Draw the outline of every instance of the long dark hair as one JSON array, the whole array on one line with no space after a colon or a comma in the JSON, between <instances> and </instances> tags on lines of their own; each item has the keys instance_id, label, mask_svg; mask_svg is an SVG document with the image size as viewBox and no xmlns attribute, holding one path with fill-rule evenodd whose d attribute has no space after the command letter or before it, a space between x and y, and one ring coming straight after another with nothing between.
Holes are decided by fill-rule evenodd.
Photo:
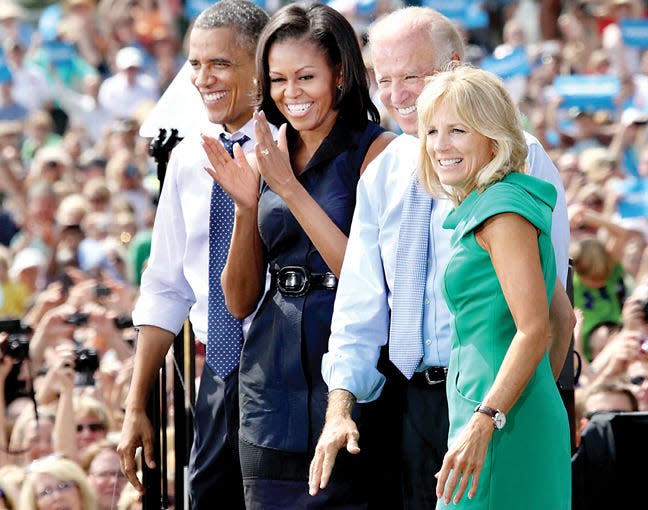
<instances>
[{"instance_id":1,"label":"long dark hair","mask_svg":"<svg viewBox=\"0 0 648 510\"><path fill-rule=\"evenodd\" d=\"M339 67L342 76L341 85L333 106L345 120L347 126L365 126L368 118L379 124L380 117L377 109L370 98L367 75L358 40L353 28L343 15L334 9L324 4L315 3L310 5L291 4L277 11L270 19L260 36L256 54L257 74L260 95L259 108L263 110L271 123L278 125L286 122L285 117L280 113L270 95L268 55L271 47L276 42L306 37L325 52L332 68Z\"/></svg>"}]
</instances>

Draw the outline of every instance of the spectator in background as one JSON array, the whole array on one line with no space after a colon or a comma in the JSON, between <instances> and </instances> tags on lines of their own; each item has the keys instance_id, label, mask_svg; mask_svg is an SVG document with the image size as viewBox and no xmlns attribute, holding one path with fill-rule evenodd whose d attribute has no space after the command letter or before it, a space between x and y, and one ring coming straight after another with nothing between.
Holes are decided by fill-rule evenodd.
<instances>
[{"instance_id":1,"label":"spectator in background","mask_svg":"<svg viewBox=\"0 0 648 510\"><path fill-rule=\"evenodd\" d=\"M40 459L30 465L20 493L19 506L20 510L54 510L60 508L68 508L76 510L97 510L96 498L91 489L87 477L81 468L73 461L55 456L51 456Z\"/></svg>"},{"instance_id":2,"label":"spectator in background","mask_svg":"<svg viewBox=\"0 0 648 510\"><path fill-rule=\"evenodd\" d=\"M577 339L581 347L586 346L591 331L595 325L604 322L620 323L621 319L621 310L626 297L627 291L624 279L624 270L620 263L611 256L602 242L594 237L580 239L572 243L570 254L574 268L573 284L574 290L574 307L580 309L583 314L583 322L581 332L581 338ZM580 349L590 361L592 358L591 353Z\"/></svg>"},{"instance_id":3,"label":"spectator in background","mask_svg":"<svg viewBox=\"0 0 648 510\"><path fill-rule=\"evenodd\" d=\"M143 228L150 213L150 209L153 205L152 198L147 190L143 185L143 171L128 150L122 150L112 156L108 163L106 170L107 185L111 188L111 195L113 203L124 201L128 203L135 217L137 224L137 228Z\"/></svg>"},{"instance_id":4,"label":"spectator in background","mask_svg":"<svg viewBox=\"0 0 648 510\"><path fill-rule=\"evenodd\" d=\"M12 95L16 101L30 111L38 109L48 109L51 105L53 94L42 71L36 66L28 62L26 55L27 48L17 39L9 37L3 41L2 47L12 76Z\"/></svg>"},{"instance_id":5,"label":"spectator in background","mask_svg":"<svg viewBox=\"0 0 648 510\"><path fill-rule=\"evenodd\" d=\"M96 4L94 0L64 0L61 2L63 10L62 30L65 34L66 40L73 43L82 58L93 67L98 70L106 69L105 55L106 43L102 33L98 26Z\"/></svg>"},{"instance_id":6,"label":"spectator in background","mask_svg":"<svg viewBox=\"0 0 648 510\"><path fill-rule=\"evenodd\" d=\"M0 481L0 510L17 510L15 501L16 499L10 486L4 483L4 481Z\"/></svg>"},{"instance_id":7,"label":"spectator in background","mask_svg":"<svg viewBox=\"0 0 648 510\"><path fill-rule=\"evenodd\" d=\"M112 115L113 119L127 119L132 118L138 105L144 101L157 101L159 94L158 86L153 78L141 72L143 64L143 58L142 51L136 47L131 46L120 49L115 56L115 64L116 74L106 79L100 86L98 96L99 104Z\"/></svg>"},{"instance_id":8,"label":"spectator in background","mask_svg":"<svg viewBox=\"0 0 648 510\"><path fill-rule=\"evenodd\" d=\"M637 19L643 17L643 2L634 0L609 0L607 3L608 14L612 21L604 27L601 34L601 44L602 48L609 56L610 73L620 77L620 78L629 77L637 73L640 67L640 52L639 48L629 46L624 43L621 27L619 22L624 19Z\"/></svg>"},{"instance_id":9,"label":"spectator in background","mask_svg":"<svg viewBox=\"0 0 648 510\"><path fill-rule=\"evenodd\" d=\"M36 418L33 404L23 408L16 420L12 430L9 442L9 462L24 465L45 456L49 455L54 452L53 441L53 435L55 419L55 414L52 409L45 406L38 406L38 421Z\"/></svg>"},{"instance_id":10,"label":"spectator in background","mask_svg":"<svg viewBox=\"0 0 648 510\"><path fill-rule=\"evenodd\" d=\"M69 117L69 124L73 127L82 128L86 133L90 141L95 145L105 134L109 123L113 118L112 112L108 110L99 102L98 95L103 79L99 74L89 74L82 79L80 92L66 86L56 78L53 83L53 88L56 92L57 99L61 107Z\"/></svg>"},{"instance_id":11,"label":"spectator in background","mask_svg":"<svg viewBox=\"0 0 648 510\"><path fill-rule=\"evenodd\" d=\"M160 25L152 29L148 46L151 57L151 61L145 71L154 78L158 84L158 88L162 93L174 78L184 63L184 59L180 52L180 42L176 32L171 25Z\"/></svg>"},{"instance_id":12,"label":"spectator in background","mask_svg":"<svg viewBox=\"0 0 648 510\"><path fill-rule=\"evenodd\" d=\"M594 414L602 412L635 412L639 410L637 399L631 390L628 386L617 382L608 382L595 385L588 388L583 391L577 391L577 412L576 417L577 421L576 438L576 444L578 445L580 436Z\"/></svg>"},{"instance_id":13,"label":"spectator in background","mask_svg":"<svg viewBox=\"0 0 648 510\"><path fill-rule=\"evenodd\" d=\"M10 76L1 81L0 82L0 121L18 121L22 123L25 119L27 117L28 111L24 106L16 102L12 94L13 82Z\"/></svg>"},{"instance_id":14,"label":"spectator in background","mask_svg":"<svg viewBox=\"0 0 648 510\"><path fill-rule=\"evenodd\" d=\"M25 11L16 0L3 0L0 4L0 40L17 40L26 47L30 45L32 34L32 29L30 25L25 19Z\"/></svg>"},{"instance_id":15,"label":"spectator in background","mask_svg":"<svg viewBox=\"0 0 648 510\"><path fill-rule=\"evenodd\" d=\"M38 248L29 247L16 251L9 271L9 278L18 284L21 288L19 292L23 295L28 307L29 306L39 290L43 288L47 265L47 258Z\"/></svg>"},{"instance_id":16,"label":"spectator in background","mask_svg":"<svg viewBox=\"0 0 648 510\"><path fill-rule=\"evenodd\" d=\"M14 236L18 231L18 228L13 218L13 215L9 211L5 209L4 205L0 203L0 245L5 246L9 246Z\"/></svg>"},{"instance_id":17,"label":"spectator in background","mask_svg":"<svg viewBox=\"0 0 648 510\"><path fill-rule=\"evenodd\" d=\"M122 492L117 506L117 510L142 510L142 497L140 493L131 485L127 485Z\"/></svg>"},{"instance_id":18,"label":"spectator in background","mask_svg":"<svg viewBox=\"0 0 648 510\"><path fill-rule=\"evenodd\" d=\"M25 166L29 164L37 151L42 147L55 144L60 143L61 139L60 135L54 132L54 122L49 112L39 109L30 112L25 122L24 137L21 148L21 158Z\"/></svg>"},{"instance_id":19,"label":"spectator in background","mask_svg":"<svg viewBox=\"0 0 648 510\"><path fill-rule=\"evenodd\" d=\"M68 152L64 149L60 143L52 145L47 145L37 150L34 155L25 183L28 188L37 183L46 185L60 192L63 192L74 189L75 183L73 161Z\"/></svg>"},{"instance_id":20,"label":"spectator in background","mask_svg":"<svg viewBox=\"0 0 648 510\"><path fill-rule=\"evenodd\" d=\"M22 318L26 311L29 297L29 293L24 285L9 277L9 270L11 263L11 254L4 246L0 246L0 319L13 318Z\"/></svg>"},{"instance_id":21,"label":"spectator in background","mask_svg":"<svg viewBox=\"0 0 648 510\"><path fill-rule=\"evenodd\" d=\"M87 473L89 485L96 496L98 505L97 510L112 510L116 507L127 481L120 468L120 460L116 450L116 445L112 442L108 440L101 440L96 442L87 448L81 463Z\"/></svg>"},{"instance_id":22,"label":"spectator in background","mask_svg":"<svg viewBox=\"0 0 648 510\"><path fill-rule=\"evenodd\" d=\"M648 412L648 344L648 338L644 335L640 340L639 348L643 355L629 364L626 371L626 377L638 402L638 411Z\"/></svg>"}]
</instances>

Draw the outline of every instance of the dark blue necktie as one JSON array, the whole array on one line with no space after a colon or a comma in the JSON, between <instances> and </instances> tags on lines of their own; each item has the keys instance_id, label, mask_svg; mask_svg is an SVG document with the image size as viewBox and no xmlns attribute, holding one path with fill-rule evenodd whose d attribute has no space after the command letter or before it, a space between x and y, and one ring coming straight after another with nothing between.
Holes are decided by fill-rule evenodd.
<instances>
[{"instance_id":1,"label":"dark blue necktie","mask_svg":"<svg viewBox=\"0 0 648 510\"><path fill-rule=\"evenodd\" d=\"M227 310L220 279L227 258L233 225L234 207L233 201L222 189L218 184L214 183L212 189L210 208L209 229L209 283L208 306L208 336L206 362L218 376L224 379L238 366L242 343L242 335L241 322L233 317ZM220 139L227 151L232 155L234 144L238 143L242 145L250 138L244 135L232 141L221 132Z\"/></svg>"}]
</instances>

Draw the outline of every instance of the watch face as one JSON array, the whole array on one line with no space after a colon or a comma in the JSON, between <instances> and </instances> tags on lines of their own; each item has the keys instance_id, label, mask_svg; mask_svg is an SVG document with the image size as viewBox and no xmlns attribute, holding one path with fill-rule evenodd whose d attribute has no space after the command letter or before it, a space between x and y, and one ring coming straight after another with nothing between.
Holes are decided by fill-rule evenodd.
<instances>
[{"instance_id":1,"label":"watch face","mask_svg":"<svg viewBox=\"0 0 648 510\"><path fill-rule=\"evenodd\" d=\"M505 414L501 412L497 412L493 418L495 425L496 429L501 429L505 426L506 422L506 418Z\"/></svg>"}]
</instances>

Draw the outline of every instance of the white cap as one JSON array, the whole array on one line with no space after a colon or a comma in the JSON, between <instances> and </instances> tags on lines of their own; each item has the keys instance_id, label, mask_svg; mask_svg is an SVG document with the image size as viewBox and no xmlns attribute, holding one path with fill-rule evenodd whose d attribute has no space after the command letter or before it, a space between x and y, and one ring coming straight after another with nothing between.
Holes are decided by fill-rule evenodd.
<instances>
[{"instance_id":1,"label":"white cap","mask_svg":"<svg viewBox=\"0 0 648 510\"><path fill-rule=\"evenodd\" d=\"M124 47L117 52L115 61L117 69L121 71L132 67L141 68L143 63L143 59L141 51L135 47Z\"/></svg>"},{"instance_id":2,"label":"white cap","mask_svg":"<svg viewBox=\"0 0 648 510\"><path fill-rule=\"evenodd\" d=\"M628 126L634 123L644 123L648 122L648 113L642 111L633 107L625 109L622 113L620 121L622 125Z\"/></svg>"},{"instance_id":3,"label":"white cap","mask_svg":"<svg viewBox=\"0 0 648 510\"><path fill-rule=\"evenodd\" d=\"M21 250L15 254L13 262L9 271L9 277L13 280L17 280L20 273L26 269L33 267L44 268L47 262L45 255L39 250L35 248L28 247Z\"/></svg>"}]
</instances>

